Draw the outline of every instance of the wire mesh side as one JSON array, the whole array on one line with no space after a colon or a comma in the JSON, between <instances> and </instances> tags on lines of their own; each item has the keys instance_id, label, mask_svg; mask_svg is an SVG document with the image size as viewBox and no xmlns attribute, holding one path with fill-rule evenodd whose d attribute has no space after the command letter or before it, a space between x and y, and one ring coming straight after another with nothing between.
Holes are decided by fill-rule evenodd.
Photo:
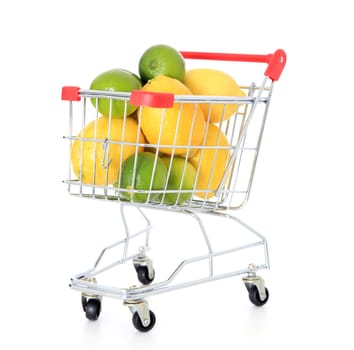
<instances>
[{"instance_id":1,"label":"wire mesh side","mask_svg":"<svg viewBox=\"0 0 354 350\"><path fill-rule=\"evenodd\" d=\"M175 104L179 104L179 111L173 143L167 144L162 143L162 125L158 126L159 130L156 143L151 143L145 138L141 128L143 107L139 107L133 115L126 115L127 107L129 103L129 93L103 93L87 90L81 90L82 102L70 102L69 113L69 134L63 138L69 140L69 173L66 182L70 194L99 199L122 201L144 206L160 206L178 209L236 209L245 205L249 196L272 90L272 82L265 79L259 87L254 84L242 87L246 97L188 96L175 96ZM184 171L194 152L200 152L199 162L195 167L197 176L192 188L183 189L182 183L172 190L166 186L154 190L151 182L149 187L143 190L134 188L125 188L121 186L122 163L128 154L137 156L140 152L149 152L155 156L155 166L158 158L165 155L164 149L170 149L171 162L167 168L167 179L171 174L172 159L181 155L181 149L185 150L183 156L185 160ZM196 116L194 111L191 121L191 127L186 143L177 144L177 136L180 126L184 108L192 105L195 111L201 103L208 103L211 110L216 104L225 106L238 103L238 110L232 117L227 119L222 115L220 123L214 124L207 120L202 142L196 146L191 144L192 134ZM106 130L97 130L101 117L98 112L98 98L108 98L111 106L116 99L124 102L124 117L118 120L107 115ZM197 184L198 172L200 172L201 160L206 153L211 154L210 180L214 172L223 172L218 188L198 188ZM208 125L214 125L219 129L217 139L219 141L223 133L228 141L228 145L220 145L218 141L213 145L207 145L206 140L207 129L214 127ZM86 149L91 149L91 179L85 179L84 163ZM218 154L228 152L228 159L221 171L216 161ZM77 150L79 168L74 170L73 159L73 147ZM144 195L147 199L136 204L134 199L135 195ZM166 203L165 199L167 195L174 195L177 200L173 203ZM86 135L82 132L91 123L91 134ZM168 110L161 108L160 113L162 122ZM136 126L133 132L127 127L128 123ZM182 202L178 200L184 195L189 199ZM133 178L136 173L136 162L133 168ZM76 107L72 104L81 104L81 109ZM152 175L153 180L156 169L154 166ZM120 124L118 133L116 125ZM185 175L183 170L182 181Z\"/></svg>"}]
</instances>

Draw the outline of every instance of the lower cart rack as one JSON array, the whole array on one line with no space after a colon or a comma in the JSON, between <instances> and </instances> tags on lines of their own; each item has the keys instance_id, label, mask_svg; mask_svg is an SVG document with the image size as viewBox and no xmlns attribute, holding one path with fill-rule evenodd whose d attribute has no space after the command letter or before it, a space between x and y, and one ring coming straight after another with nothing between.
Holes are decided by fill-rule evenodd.
<instances>
[{"instance_id":1,"label":"lower cart rack","mask_svg":"<svg viewBox=\"0 0 354 350\"><path fill-rule=\"evenodd\" d=\"M244 275L243 280L248 291L250 301L257 306L262 306L268 301L269 293L263 280L257 273L260 270L269 268L269 262L267 242L266 238L239 219L232 215L220 212L208 212L207 215L212 215L225 220L231 220L235 226L234 233L238 232L238 226L247 232L249 238L247 243L220 250L215 250L210 239L210 234L204 226L201 216L206 214L200 214L190 211L182 210L181 214L191 216L198 224L207 252L201 255L191 257L181 261L166 280L154 283L155 273L153 262L147 255L149 248L149 237L152 226L142 208L135 208L146 222L146 227L133 233L126 225L125 238L118 241L104 248L101 252L93 267L89 270L79 274L71 279L70 287L82 293L82 303L87 318L91 320L98 319L101 308L102 297L108 297L122 300L125 305L129 307L133 314L133 324L139 331L147 331L152 328L156 320L155 316L149 308L146 298L159 294L239 275ZM123 288L99 284L99 275L111 269L117 269L117 276L119 267L127 263L131 261L136 271L140 285L134 285ZM219 257L237 254L241 251L255 250L258 246L262 248L262 253L257 263L251 262L239 269L232 269L227 272L214 272L214 263ZM189 268L187 267L202 261L208 262L200 276L184 279L183 272ZM101 262L108 251L121 247L122 255L119 259L102 266ZM135 254L129 254L129 246L133 246L134 239L140 236L144 236L145 245L139 246ZM120 211L123 222L127 222L125 211L126 204L121 204ZM181 281L175 281L180 277Z\"/></svg>"}]
</instances>

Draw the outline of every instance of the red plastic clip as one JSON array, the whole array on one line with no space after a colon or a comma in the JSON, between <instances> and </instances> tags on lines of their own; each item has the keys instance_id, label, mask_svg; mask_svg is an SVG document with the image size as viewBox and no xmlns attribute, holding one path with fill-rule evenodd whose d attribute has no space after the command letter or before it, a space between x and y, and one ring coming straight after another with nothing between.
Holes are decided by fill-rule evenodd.
<instances>
[{"instance_id":1,"label":"red plastic clip","mask_svg":"<svg viewBox=\"0 0 354 350\"><path fill-rule=\"evenodd\" d=\"M80 88L78 87L70 86L66 86L62 88L62 90L61 99L65 101L79 101L81 100L80 93L79 95Z\"/></svg>"}]
</instances>

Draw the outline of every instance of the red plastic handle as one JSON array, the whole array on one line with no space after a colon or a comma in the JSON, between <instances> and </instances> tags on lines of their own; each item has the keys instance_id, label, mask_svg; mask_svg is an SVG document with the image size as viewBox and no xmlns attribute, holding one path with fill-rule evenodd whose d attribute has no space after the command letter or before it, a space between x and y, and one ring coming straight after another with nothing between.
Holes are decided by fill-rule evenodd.
<instances>
[{"instance_id":1,"label":"red plastic handle","mask_svg":"<svg viewBox=\"0 0 354 350\"><path fill-rule=\"evenodd\" d=\"M80 88L75 86L63 86L62 89L61 99L65 101L80 101L81 98L79 92L80 92Z\"/></svg>"},{"instance_id":2,"label":"red plastic handle","mask_svg":"<svg viewBox=\"0 0 354 350\"><path fill-rule=\"evenodd\" d=\"M264 74L274 81L278 81L286 63L286 54L284 50L278 49L272 54L263 55L251 54L243 54L221 53L201 52L181 51L182 56L187 59L215 60L226 61L251 62L267 63L268 66Z\"/></svg>"},{"instance_id":3,"label":"red plastic handle","mask_svg":"<svg viewBox=\"0 0 354 350\"><path fill-rule=\"evenodd\" d=\"M157 108L169 108L173 107L174 101L174 93L156 92L149 92L141 90L135 90L131 92L130 101L130 105L141 106L145 106Z\"/></svg>"}]
</instances>

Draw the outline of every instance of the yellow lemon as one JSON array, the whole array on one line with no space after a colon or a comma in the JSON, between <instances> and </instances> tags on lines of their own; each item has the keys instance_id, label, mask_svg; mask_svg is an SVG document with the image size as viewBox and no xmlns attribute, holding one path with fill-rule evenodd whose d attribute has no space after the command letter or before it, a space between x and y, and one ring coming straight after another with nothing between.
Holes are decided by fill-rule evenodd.
<instances>
[{"instance_id":1,"label":"yellow lemon","mask_svg":"<svg viewBox=\"0 0 354 350\"><path fill-rule=\"evenodd\" d=\"M174 149L174 155L185 155L188 148L199 145L202 142L206 126L206 122L202 111L199 105L191 103L175 103L172 107L167 109L147 107L143 107L139 112L139 117L141 121L141 127L144 134L149 143L157 145L166 145L159 148L159 151L166 154L172 154ZM160 75L145 84L142 90L149 92L157 92L172 93L176 95L192 95L190 91L181 81L162 75Z\"/></svg>"},{"instance_id":2,"label":"yellow lemon","mask_svg":"<svg viewBox=\"0 0 354 350\"><path fill-rule=\"evenodd\" d=\"M197 69L193 69L186 72L185 76L184 83L191 91L194 95L219 96L237 96L235 97L245 96L245 93L241 89L233 77L222 71L214 69L202 68ZM212 123L217 123L228 119L238 110L238 104L208 103L201 104L201 105L205 118Z\"/></svg>"},{"instance_id":3,"label":"yellow lemon","mask_svg":"<svg viewBox=\"0 0 354 350\"><path fill-rule=\"evenodd\" d=\"M130 117L123 119L112 118L109 126L109 117L102 116L86 125L82 131L78 134L78 138L88 138L84 141L76 140L72 143L71 158L74 174L86 184L105 185L111 184L117 181L121 163L128 157L136 151L136 145L114 144L106 141L112 141L136 143L145 143L145 138L139 129L136 121ZM138 151L142 151L144 147L138 147Z\"/></svg>"},{"instance_id":4,"label":"yellow lemon","mask_svg":"<svg viewBox=\"0 0 354 350\"><path fill-rule=\"evenodd\" d=\"M206 137L205 144L203 143L204 148L200 148L195 156L190 159L190 163L194 166L197 172L197 184L196 189L201 191L194 194L204 199L213 197L215 193L205 191L216 191L220 184L224 174L229 158L230 149L226 147L230 146L226 136L215 124L209 124ZM220 148L225 147L227 148Z\"/></svg>"}]
</instances>

